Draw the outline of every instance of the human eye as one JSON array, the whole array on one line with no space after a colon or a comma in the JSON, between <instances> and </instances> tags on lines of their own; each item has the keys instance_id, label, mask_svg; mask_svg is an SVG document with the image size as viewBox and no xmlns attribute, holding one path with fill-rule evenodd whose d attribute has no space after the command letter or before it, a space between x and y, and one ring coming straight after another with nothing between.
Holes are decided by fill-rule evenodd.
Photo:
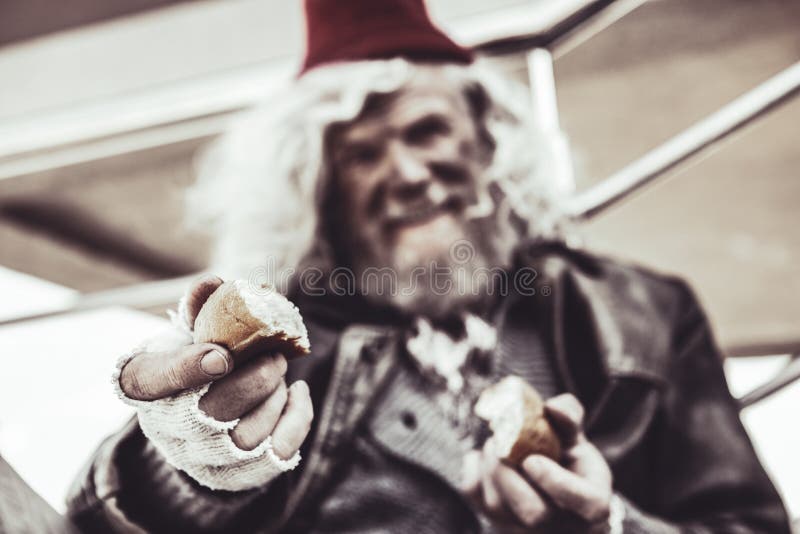
<instances>
[{"instance_id":1,"label":"human eye","mask_svg":"<svg viewBox=\"0 0 800 534\"><path fill-rule=\"evenodd\" d=\"M404 133L404 138L408 143L418 145L424 145L434 140L437 136L450 134L451 129L449 123L443 117L431 116L417 121L407 128Z\"/></svg>"},{"instance_id":2,"label":"human eye","mask_svg":"<svg viewBox=\"0 0 800 534\"><path fill-rule=\"evenodd\" d=\"M357 143L349 146L344 149L341 158L343 163L348 166L355 166L368 165L375 162L379 156L379 148L373 145L365 143Z\"/></svg>"}]
</instances>

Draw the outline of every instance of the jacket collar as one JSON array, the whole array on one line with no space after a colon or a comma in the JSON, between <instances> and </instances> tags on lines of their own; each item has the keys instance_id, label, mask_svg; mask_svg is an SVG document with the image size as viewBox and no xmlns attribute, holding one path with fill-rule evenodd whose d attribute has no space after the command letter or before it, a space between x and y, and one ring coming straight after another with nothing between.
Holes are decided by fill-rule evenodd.
<instances>
[{"instance_id":1,"label":"jacket collar","mask_svg":"<svg viewBox=\"0 0 800 534\"><path fill-rule=\"evenodd\" d=\"M539 291L538 300L551 324L546 330L552 334L552 342L562 373L567 375L567 387L575 390L575 376L593 367L603 372L606 378L633 377L661 384L665 381L666 363L664 356L670 350L671 338L667 316L660 307L665 296L660 286L648 281L649 277L638 268L615 261L571 249L559 242L535 242L522 247L519 255L520 263L536 269Z\"/></svg>"}]
</instances>

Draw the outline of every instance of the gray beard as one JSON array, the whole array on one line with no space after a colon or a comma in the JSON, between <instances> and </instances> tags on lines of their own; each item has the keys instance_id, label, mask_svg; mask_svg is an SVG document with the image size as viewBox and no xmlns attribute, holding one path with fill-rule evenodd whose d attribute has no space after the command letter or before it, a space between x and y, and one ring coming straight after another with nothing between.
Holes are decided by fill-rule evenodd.
<instances>
[{"instance_id":1,"label":"gray beard","mask_svg":"<svg viewBox=\"0 0 800 534\"><path fill-rule=\"evenodd\" d=\"M413 315L421 315L435 319L461 314L468 309L480 309L498 293L510 287L509 270L513 248L519 236L511 227L499 229L492 218L472 221L468 224L466 241L472 246L472 256L466 261L450 248L431 260L425 265L400 265L392 253L392 261L380 262L384 265L391 265L380 270L395 279L392 287L367 274L371 268L362 266L356 269L359 290L369 301L381 306L390 306Z\"/></svg>"},{"instance_id":2,"label":"gray beard","mask_svg":"<svg viewBox=\"0 0 800 534\"><path fill-rule=\"evenodd\" d=\"M412 284L408 284L398 292L386 295L388 298L386 303L415 315L421 315L437 318L461 314L464 310L478 305L490 296L490 276L477 276L477 273L488 268L486 258L480 257L467 264L461 264L451 261L447 263L436 262L435 266L429 266L422 274L418 273ZM415 273L408 270L401 276L401 280L411 280Z\"/></svg>"}]
</instances>

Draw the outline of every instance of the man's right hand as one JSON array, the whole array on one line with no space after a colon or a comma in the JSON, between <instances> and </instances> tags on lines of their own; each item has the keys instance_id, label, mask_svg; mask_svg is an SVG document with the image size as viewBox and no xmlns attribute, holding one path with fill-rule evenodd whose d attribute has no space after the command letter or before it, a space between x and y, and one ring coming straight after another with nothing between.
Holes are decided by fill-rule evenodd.
<instances>
[{"instance_id":1,"label":"man's right hand","mask_svg":"<svg viewBox=\"0 0 800 534\"><path fill-rule=\"evenodd\" d=\"M304 381L297 381L287 388L284 378L288 365L282 354L263 354L244 362L238 362L239 367L234 370L234 360L224 347L209 343L189 344L172 351L139 353L125 365L120 376L120 387L128 397L138 400L155 400L212 382L211 386L200 402L200 409L209 416L220 421L241 420L229 434L238 448L251 451L268 437L272 435L272 447L277 456L283 459L290 459L300 447L309 432L313 418L313 409L308 386ZM219 277L205 277L193 283L188 291L187 302L188 319L192 326L203 304L222 283Z\"/></svg>"}]
</instances>

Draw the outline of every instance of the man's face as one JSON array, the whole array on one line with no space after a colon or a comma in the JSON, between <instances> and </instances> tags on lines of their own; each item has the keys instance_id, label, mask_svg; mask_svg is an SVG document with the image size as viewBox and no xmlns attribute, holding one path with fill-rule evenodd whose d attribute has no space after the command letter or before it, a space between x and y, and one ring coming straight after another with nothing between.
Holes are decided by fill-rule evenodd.
<instances>
[{"instance_id":1,"label":"man's face","mask_svg":"<svg viewBox=\"0 0 800 534\"><path fill-rule=\"evenodd\" d=\"M403 283L416 266L451 265L450 250L454 242L467 239L476 252L472 264L490 267L502 262L490 243L497 232L494 215L477 219L467 217L467 209L489 194L485 171L491 159L491 148L485 136L481 135L475 115L463 92L434 79L415 83L389 96L379 96L369 100L364 110L355 120L332 129L328 138L329 155L335 177L337 193L333 208L337 224L335 240L344 249L346 260L358 276L366 267L393 268Z\"/></svg>"}]
</instances>

